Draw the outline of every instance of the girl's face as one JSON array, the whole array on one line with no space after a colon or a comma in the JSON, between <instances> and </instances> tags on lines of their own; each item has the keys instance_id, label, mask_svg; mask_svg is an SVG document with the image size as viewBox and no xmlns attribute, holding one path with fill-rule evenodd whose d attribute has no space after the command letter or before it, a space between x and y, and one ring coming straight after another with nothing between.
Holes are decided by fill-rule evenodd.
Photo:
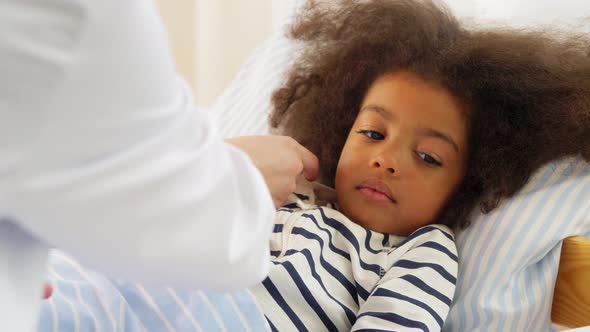
<instances>
[{"instance_id":1,"label":"girl's face","mask_svg":"<svg viewBox=\"0 0 590 332\"><path fill-rule=\"evenodd\" d=\"M463 177L467 156L467 143L468 127L467 120L457 100L442 87L423 80L411 72L401 71L379 77L368 90L341 154L337 168L335 184L340 210L353 221L369 229L383 233L407 236L420 227L434 222Z\"/></svg>"}]
</instances>

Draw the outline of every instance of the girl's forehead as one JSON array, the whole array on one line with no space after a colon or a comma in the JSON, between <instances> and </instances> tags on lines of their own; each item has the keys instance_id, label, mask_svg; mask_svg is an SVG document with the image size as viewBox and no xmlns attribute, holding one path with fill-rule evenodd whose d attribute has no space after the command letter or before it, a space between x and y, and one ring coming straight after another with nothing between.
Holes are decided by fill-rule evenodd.
<instances>
[{"instance_id":1,"label":"girl's forehead","mask_svg":"<svg viewBox=\"0 0 590 332\"><path fill-rule=\"evenodd\" d=\"M444 133L460 146L465 146L467 137L468 119L465 115L463 107L456 97L440 84L425 80L410 72L397 72L379 77L369 88L361 105L357 119L361 119L368 116L381 118L386 122L393 122L400 121L407 125Z\"/></svg>"},{"instance_id":2,"label":"girl's forehead","mask_svg":"<svg viewBox=\"0 0 590 332\"><path fill-rule=\"evenodd\" d=\"M385 74L376 79L370 86L365 95L361 104L361 109L370 105L384 108L388 112L393 116L397 113L407 111L425 113L431 115L436 115L442 113L443 116L450 116L445 113L456 113L456 118L461 118L464 114L462 102L446 88L440 84L432 81L425 80L411 72L403 71L390 74ZM466 119L461 119L462 123Z\"/></svg>"}]
</instances>

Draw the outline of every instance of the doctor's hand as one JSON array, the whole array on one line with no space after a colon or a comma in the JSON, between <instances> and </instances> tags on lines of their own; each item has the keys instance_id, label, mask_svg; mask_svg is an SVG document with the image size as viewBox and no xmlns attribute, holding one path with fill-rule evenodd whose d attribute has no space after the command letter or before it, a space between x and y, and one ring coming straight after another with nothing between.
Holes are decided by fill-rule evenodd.
<instances>
[{"instance_id":1,"label":"doctor's hand","mask_svg":"<svg viewBox=\"0 0 590 332\"><path fill-rule=\"evenodd\" d=\"M224 142L234 145L247 153L262 174L271 193L275 206L279 208L287 198L295 189L297 177L302 173L307 180L313 181L318 175L319 169L319 163L318 159L315 155L292 138L287 136L244 136L235 138L227 139Z\"/></svg>"}]
</instances>

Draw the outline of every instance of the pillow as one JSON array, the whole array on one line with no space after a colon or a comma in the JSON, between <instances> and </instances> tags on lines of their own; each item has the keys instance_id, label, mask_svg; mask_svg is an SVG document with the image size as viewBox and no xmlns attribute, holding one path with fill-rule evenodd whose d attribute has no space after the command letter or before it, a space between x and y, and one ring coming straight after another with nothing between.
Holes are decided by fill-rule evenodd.
<instances>
[{"instance_id":1,"label":"pillow","mask_svg":"<svg viewBox=\"0 0 590 332\"><path fill-rule=\"evenodd\" d=\"M590 19L590 4L585 0L563 0L559 1L549 0L539 0L535 1L529 0L496 1L484 0L476 0L475 10L473 14L482 19L489 21L508 23L512 26L524 27L533 26L557 26L586 33L590 33L590 26L587 21ZM455 2L455 0L448 2L451 3Z\"/></svg>"},{"instance_id":2,"label":"pillow","mask_svg":"<svg viewBox=\"0 0 590 332\"><path fill-rule=\"evenodd\" d=\"M590 236L590 165L578 158L568 158L551 163L538 171L521 192L488 215L476 215L471 226L457 234L456 242L460 254L458 282L454 302L444 328L448 331L469 331L478 330L501 331L551 331L551 312L552 296L558 268L562 239L574 235ZM212 107L212 111L218 118L218 124L224 137L269 133L267 116L271 108L270 97L272 91L280 85L297 49L295 43L284 38L282 32L277 32L256 50L243 66L235 79Z\"/></svg>"},{"instance_id":3,"label":"pillow","mask_svg":"<svg viewBox=\"0 0 590 332\"><path fill-rule=\"evenodd\" d=\"M295 53L294 43L286 39L281 32L277 32L256 49L249 59L245 62L232 82L216 100L211 109L213 115L216 119L221 134L224 138L247 135L269 134L270 130L267 117L271 108L270 100L272 92L279 85L283 72L289 67Z\"/></svg>"}]
</instances>

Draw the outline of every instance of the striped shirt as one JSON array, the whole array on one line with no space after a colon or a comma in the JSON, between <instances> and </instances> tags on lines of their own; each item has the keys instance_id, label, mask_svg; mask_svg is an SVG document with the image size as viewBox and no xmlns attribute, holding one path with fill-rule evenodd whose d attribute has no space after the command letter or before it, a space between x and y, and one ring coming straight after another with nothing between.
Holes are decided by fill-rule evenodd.
<instances>
[{"instance_id":1,"label":"striped shirt","mask_svg":"<svg viewBox=\"0 0 590 332\"><path fill-rule=\"evenodd\" d=\"M455 290L458 260L453 234L448 227L440 225L429 225L418 230L406 238L370 231L356 224L331 206L316 205L313 191L294 194L286 205L279 210L271 241L272 264L268 278L251 289L266 316L272 331L336 331L387 330L440 331L447 316Z\"/></svg>"}]
</instances>

